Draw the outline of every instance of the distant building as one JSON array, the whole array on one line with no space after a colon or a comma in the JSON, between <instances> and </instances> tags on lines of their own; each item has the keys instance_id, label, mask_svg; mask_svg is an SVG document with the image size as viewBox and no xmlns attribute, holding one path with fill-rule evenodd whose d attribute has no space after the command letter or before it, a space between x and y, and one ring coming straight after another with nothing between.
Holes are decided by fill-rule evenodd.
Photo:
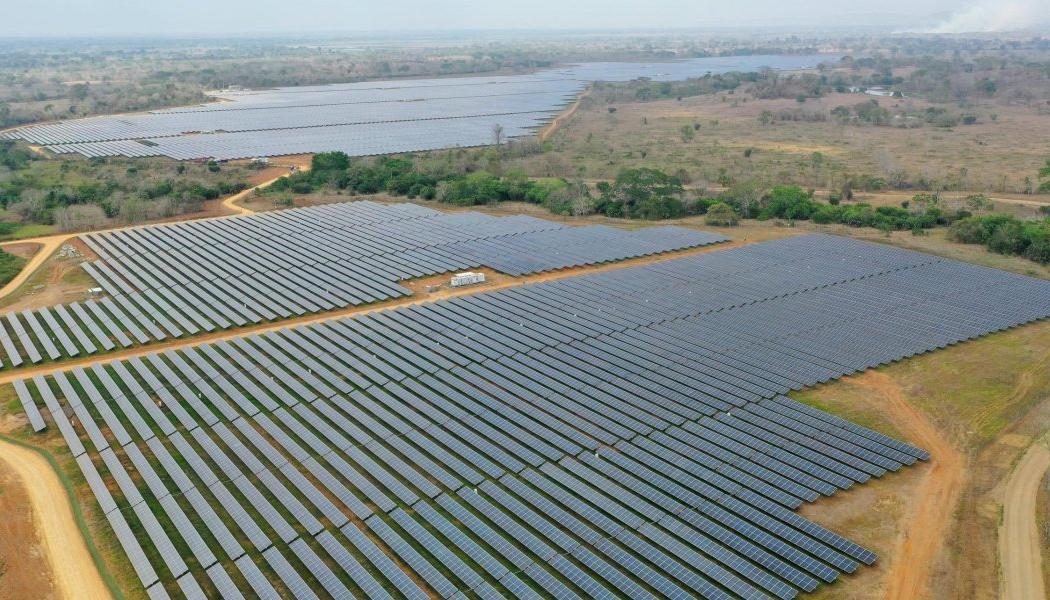
<instances>
[{"instance_id":1,"label":"distant building","mask_svg":"<svg viewBox=\"0 0 1050 600\"><path fill-rule=\"evenodd\" d=\"M888 89L882 86L874 86L876 87L867 88L864 92L864 94L881 97L904 97L902 92Z\"/></svg>"}]
</instances>

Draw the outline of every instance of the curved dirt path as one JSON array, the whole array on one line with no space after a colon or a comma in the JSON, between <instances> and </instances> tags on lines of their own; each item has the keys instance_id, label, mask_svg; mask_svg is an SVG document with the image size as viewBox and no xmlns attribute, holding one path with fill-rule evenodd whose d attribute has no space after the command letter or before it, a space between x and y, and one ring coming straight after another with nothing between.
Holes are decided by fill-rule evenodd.
<instances>
[{"instance_id":1,"label":"curved dirt path","mask_svg":"<svg viewBox=\"0 0 1050 600\"><path fill-rule=\"evenodd\" d=\"M1003 577L1000 581L1000 598L1007 600L1026 600L1046 597L1041 564L1040 538L1036 518L1036 505L1038 488L1044 475L1050 467L1050 448L1042 441L1037 441L1025 453L1009 478L1003 497L1003 516L999 531L998 542L999 554Z\"/></svg>"},{"instance_id":2,"label":"curved dirt path","mask_svg":"<svg viewBox=\"0 0 1050 600\"><path fill-rule=\"evenodd\" d=\"M222 201L222 205L234 215L246 215L255 214L255 210L236 204L241 200L247 197L256 191L268 187L277 181L292 174L291 169L289 172L261 183L255 186L229 196ZM286 166L290 169L293 167L299 171L306 171L310 169L310 161L298 161L288 165L276 164L271 166Z\"/></svg>"},{"instance_id":3,"label":"curved dirt path","mask_svg":"<svg viewBox=\"0 0 1050 600\"><path fill-rule=\"evenodd\" d=\"M53 573L55 586L60 599L108 600L112 597L99 572L76 523L65 488L48 462L39 453L0 439L0 458L19 479L28 496L38 537Z\"/></svg>"},{"instance_id":4,"label":"curved dirt path","mask_svg":"<svg viewBox=\"0 0 1050 600\"><path fill-rule=\"evenodd\" d=\"M869 371L846 379L852 383L872 391L883 397L874 401L882 402L881 408L910 442L930 452L930 466L919 483L915 499L909 510L905 527L897 541L895 552L889 553L890 561L885 580L885 599L890 600L911 600L928 596L928 579L951 526L952 518L966 480L966 458L944 436L922 412L910 403L901 387L883 372Z\"/></svg>"},{"instance_id":5,"label":"curved dirt path","mask_svg":"<svg viewBox=\"0 0 1050 600\"><path fill-rule=\"evenodd\" d=\"M245 215L254 214L255 211L237 204L236 203L249 195L259 188L272 183L275 179L255 187L249 188L235 194L231 195L222 201L222 206L228 210L234 215Z\"/></svg>"},{"instance_id":6,"label":"curved dirt path","mask_svg":"<svg viewBox=\"0 0 1050 600\"><path fill-rule=\"evenodd\" d=\"M39 249L27 262L20 272L11 280L0 289L0 298L5 297L17 289L49 258L68 240L75 235L69 234L54 235L13 241L2 245L31 243L40 245Z\"/></svg>"}]
</instances>

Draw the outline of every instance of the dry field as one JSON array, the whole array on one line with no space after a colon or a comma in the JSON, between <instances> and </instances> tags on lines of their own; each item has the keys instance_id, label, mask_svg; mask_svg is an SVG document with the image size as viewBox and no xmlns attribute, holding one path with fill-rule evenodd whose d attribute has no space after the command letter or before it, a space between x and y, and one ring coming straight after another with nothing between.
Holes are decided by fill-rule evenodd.
<instances>
[{"instance_id":1,"label":"dry field","mask_svg":"<svg viewBox=\"0 0 1050 600\"><path fill-rule=\"evenodd\" d=\"M1050 116L1027 107L983 106L966 108L944 105L953 114L971 113L979 116L977 124L946 129L928 125L912 129L839 124L832 120L824 122L780 121L767 125L758 120L763 111L799 110L822 113L840 105L852 106L872 98L861 94L834 94L800 104L790 99L749 99L746 95L721 93L690 98L606 105L595 101L584 102L580 110L549 138L553 151L520 160L529 174L610 179L622 168L644 166L659 168L672 173L682 168L695 183L715 185L721 168L736 179L756 178L773 182L795 182L808 187L838 187L844 174L886 177L890 171L905 170L910 181L922 176L935 181L957 181L962 189L1001 193L1022 192L1024 176L1034 178L1049 153L1045 141L1050 135ZM879 98L880 105L888 108L899 105L921 110L931 105L920 100ZM692 140L684 141L680 129L699 125ZM820 152L823 162L815 167L813 153ZM751 158L744 158L745 149L752 149Z\"/></svg>"},{"instance_id":2,"label":"dry field","mask_svg":"<svg viewBox=\"0 0 1050 600\"><path fill-rule=\"evenodd\" d=\"M927 447L930 441L914 432L916 421L928 420L935 428L934 434L950 447L934 451L930 463L890 475L874 483L808 506L804 514L876 550L882 558L877 565L826 589L817 597L880 598L890 596L915 569L926 569L925 589L917 596L929 598L995 598L1000 594L997 543L1003 488L1018 458L1033 440L1050 429L1050 322L1045 321L969 342L797 394L798 399ZM893 395L899 394L920 413L918 418L902 419ZM880 386L869 386L864 378L879 377ZM961 471L952 463L961 458Z\"/></svg>"}]
</instances>

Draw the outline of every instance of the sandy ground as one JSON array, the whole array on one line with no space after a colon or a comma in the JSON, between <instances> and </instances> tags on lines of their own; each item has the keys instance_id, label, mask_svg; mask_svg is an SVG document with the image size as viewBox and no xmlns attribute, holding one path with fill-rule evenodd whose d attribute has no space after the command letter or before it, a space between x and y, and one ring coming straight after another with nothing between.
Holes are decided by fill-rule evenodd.
<instances>
[{"instance_id":1,"label":"sandy ground","mask_svg":"<svg viewBox=\"0 0 1050 600\"><path fill-rule=\"evenodd\" d=\"M69 599L108 600L112 597L102 579L75 521L65 488L46 460L36 452L0 439L0 460L20 482L29 502L42 553L50 564L54 588L58 597ZM20 598L49 597L46 593L38 596L33 592L24 590Z\"/></svg>"},{"instance_id":2,"label":"sandy ground","mask_svg":"<svg viewBox=\"0 0 1050 600\"><path fill-rule=\"evenodd\" d=\"M966 480L965 458L918 408L911 404L900 387L886 375L877 371L870 371L848 378L850 382L868 389L881 397L878 401L898 429L913 443L929 452L931 465L916 488L915 502L909 509L907 520L914 525L903 529L896 544L896 550L888 556L890 563L885 580L885 599L890 600L910 600L927 596L932 567L951 528L953 514Z\"/></svg>"},{"instance_id":3,"label":"sandy ground","mask_svg":"<svg viewBox=\"0 0 1050 600\"><path fill-rule=\"evenodd\" d=\"M3 517L0 521L0 600L15 600L22 599L51 600L57 598L51 568L46 555L40 545L34 520L34 514L28 496L20 478L0 460L0 513Z\"/></svg>"},{"instance_id":4,"label":"sandy ground","mask_svg":"<svg viewBox=\"0 0 1050 600\"><path fill-rule=\"evenodd\" d=\"M1035 442L1024 455L1011 475L1004 492L1003 505L1003 515L999 531L999 554L1001 566L1000 597L1005 600L1028 600L1046 597L1042 573L1040 539L1036 518L1036 503L1038 487L1044 475L1050 467L1050 450L1044 442Z\"/></svg>"}]
</instances>

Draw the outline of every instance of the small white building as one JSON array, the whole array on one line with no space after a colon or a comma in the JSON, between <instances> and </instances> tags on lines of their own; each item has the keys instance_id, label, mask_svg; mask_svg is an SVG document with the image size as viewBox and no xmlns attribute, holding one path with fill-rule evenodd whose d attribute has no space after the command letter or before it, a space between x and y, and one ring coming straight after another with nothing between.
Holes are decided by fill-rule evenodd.
<instances>
[{"instance_id":1,"label":"small white building","mask_svg":"<svg viewBox=\"0 0 1050 600\"><path fill-rule=\"evenodd\" d=\"M485 274L481 272L464 272L453 275L450 281L450 287L459 287L481 283L485 282Z\"/></svg>"}]
</instances>

